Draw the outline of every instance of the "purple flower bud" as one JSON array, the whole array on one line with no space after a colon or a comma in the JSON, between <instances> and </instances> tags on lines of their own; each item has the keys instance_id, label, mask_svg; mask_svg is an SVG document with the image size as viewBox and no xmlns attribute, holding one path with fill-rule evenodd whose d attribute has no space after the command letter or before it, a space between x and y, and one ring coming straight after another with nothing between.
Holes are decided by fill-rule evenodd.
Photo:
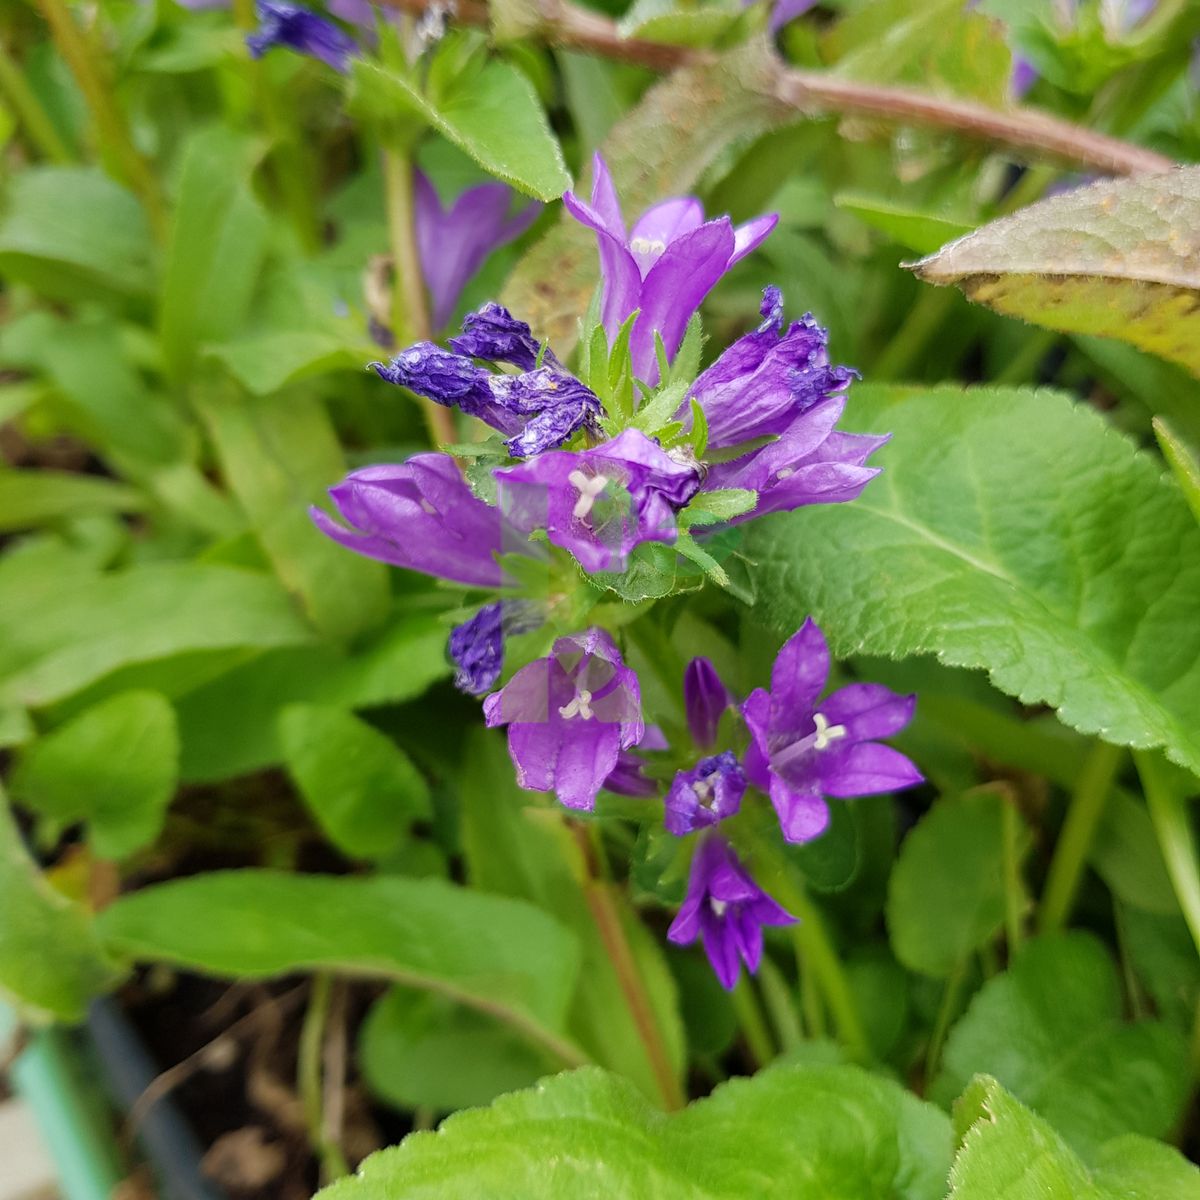
<instances>
[{"instance_id":1,"label":"purple flower bud","mask_svg":"<svg viewBox=\"0 0 1200 1200\"><path fill-rule=\"evenodd\" d=\"M592 810L596 795L617 766L621 751L639 743L645 733L637 674L625 665L608 632L594 627L583 634L556 639L550 655L523 667L503 689L486 698L483 709L488 726L508 725L508 748L521 786L531 791L555 791L560 802L569 808Z\"/></svg>"},{"instance_id":2,"label":"purple flower bud","mask_svg":"<svg viewBox=\"0 0 1200 1200\"><path fill-rule=\"evenodd\" d=\"M470 620L453 628L449 640L449 652L457 667L455 686L468 694L481 695L491 690L499 680L503 666L502 602L495 602L481 608Z\"/></svg>"},{"instance_id":3,"label":"purple flower bud","mask_svg":"<svg viewBox=\"0 0 1200 1200\"><path fill-rule=\"evenodd\" d=\"M696 657L689 662L684 675L684 698L688 727L697 746L704 748L711 746L715 741L721 716L732 703L732 698L711 661L705 657Z\"/></svg>"},{"instance_id":4,"label":"purple flower bud","mask_svg":"<svg viewBox=\"0 0 1200 1200\"><path fill-rule=\"evenodd\" d=\"M849 798L899 790L923 782L921 774L904 754L873 739L894 735L911 721L916 697L897 695L882 685L857 683L844 687L818 702L829 673L829 653L822 631L811 619L782 646L773 666L770 691L756 689L741 709L752 738L745 760L745 773L754 786L768 794L777 812L785 840L796 843L812 840L825 831L830 817L826 797Z\"/></svg>"},{"instance_id":5,"label":"purple flower bud","mask_svg":"<svg viewBox=\"0 0 1200 1200\"><path fill-rule=\"evenodd\" d=\"M414 176L415 232L422 271L431 301L434 330L442 330L451 318L464 288L493 250L514 240L531 225L542 207L536 203L526 205L514 215L509 215L513 194L503 183L486 183L469 189L458 196L450 209L443 209L436 190L430 180L418 170Z\"/></svg>"},{"instance_id":6,"label":"purple flower bud","mask_svg":"<svg viewBox=\"0 0 1200 1200\"><path fill-rule=\"evenodd\" d=\"M493 302L487 302L476 312L467 314L463 321L461 334L450 339L450 345L459 354L496 363L507 363L526 371L532 371L536 367L541 345L533 336L529 325L517 319L505 307ZM542 365L561 368L555 356L547 349Z\"/></svg>"},{"instance_id":7,"label":"purple flower bud","mask_svg":"<svg viewBox=\"0 0 1200 1200\"><path fill-rule=\"evenodd\" d=\"M710 835L701 844L693 860L685 901L668 931L668 939L677 944L687 944L700 937L716 976L726 990L733 990L740 972L739 957L753 974L760 964L763 947L762 926L792 924L796 919L758 887L727 842L722 837Z\"/></svg>"},{"instance_id":8,"label":"purple flower bud","mask_svg":"<svg viewBox=\"0 0 1200 1200\"><path fill-rule=\"evenodd\" d=\"M688 321L708 292L731 267L760 244L779 221L777 214L760 217L736 229L727 216L706 222L700 202L692 196L667 200L644 212L627 236L619 201L604 159L597 153L593 166L593 189L589 204L568 191L562 199L571 215L597 233L603 286L602 321L611 343L626 319L638 310L630 344L635 376L651 384L659 381L654 332L660 334L669 360L678 351Z\"/></svg>"},{"instance_id":9,"label":"purple flower bud","mask_svg":"<svg viewBox=\"0 0 1200 1200\"><path fill-rule=\"evenodd\" d=\"M725 751L720 754L702 759L693 769L677 773L666 796L665 827L672 835L683 836L714 825L738 812L746 786L746 777L733 751Z\"/></svg>"},{"instance_id":10,"label":"purple flower bud","mask_svg":"<svg viewBox=\"0 0 1200 1200\"><path fill-rule=\"evenodd\" d=\"M349 36L331 22L302 6L281 0L256 0L260 27L255 33L247 36L246 43L252 57L259 58L271 47L280 46L317 58L339 72L347 71L349 58L357 49L357 45Z\"/></svg>"},{"instance_id":11,"label":"purple flower bud","mask_svg":"<svg viewBox=\"0 0 1200 1200\"><path fill-rule=\"evenodd\" d=\"M587 571L622 570L631 549L645 541L673 542L677 534L675 514L695 494L700 482L696 467L675 460L641 432L630 428L608 442L584 452L548 452L517 466L495 470L501 506L511 524L527 533L544 528L550 541L571 552Z\"/></svg>"},{"instance_id":12,"label":"purple flower bud","mask_svg":"<svg viewBox=\"0 0 1200 1200\"><path fill-rule=\"evenodd\" d=\"M324 533L353 551L402 567L473 586L498 587L503 581L496 555L520 546L528 552L528 541L505 525L499 510L484 503L472 494L453 460L445 454L430 453L413 456L404 464L373 466L354 472L329 492L348 529L318 508L310 508L311 518Z\"/></svg>"}]
</instances>

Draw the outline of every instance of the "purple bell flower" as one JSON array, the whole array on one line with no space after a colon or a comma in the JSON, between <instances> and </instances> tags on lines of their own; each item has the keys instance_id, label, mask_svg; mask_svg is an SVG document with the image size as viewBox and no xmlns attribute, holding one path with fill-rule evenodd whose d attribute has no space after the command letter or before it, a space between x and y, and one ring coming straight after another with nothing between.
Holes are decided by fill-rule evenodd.
<instances>
[{"instance_id":1,"label":"purple bell flower","mask_svg":"<svg viewBox=\"0 0 1200 1200\"><path fill-rule=\"evenodd\" d=\"M667 200L647 210L627 233L616 192L604 159L596 153L593 168L593 187L590 204L579 199L573 192L564 193L564 203L574 217L597 233L603 284L602 321L611 344L623 323L636 309L640 314L633 328L630 345L634 374L650 385L659 381L654 332L660 333L669 360L679 349L688 320L714 285L738 261L757 247L777 224L778 214L765 215L735 229L727 215L706 222L700 201L692 196Z\"/></svg>"},{"instance_id":2,"label":"purple bell flower","mask_svg":"<svg viewBox=\"0 0 1200 1200\"><path fill-rule=\"evenodd\" d=\"M593 627L582 634L557 639L549 656L534 661L516 673L504 688L484 700L484 716L489 727L508 725L508 746L520 786L533 791L555 791L560 802L569 808L592 810L598 792L619 764L620 752L640 743L645 733L637 674L625 665L608 632Z\"/></svg>"},{"instance_id":3,"label":"purple bell flower","mask_svg":"<svg viewBox=\"0 0 1200 1200\"><path fill-rule=\"evenodd\" d=\"M679 945L688 944L700 937L716 976L726 990L733 990L740 972L739 957L753 974L761 962L763 946L762 926L792 924L796 919L758 887L727 842L718 836L709 835L701 844L693 860L685 900L668 931L668 939Z\"/></svg>"},{"instance_id":4,"label":"purple bell flower","mask_svg":"<svg viewBox=\"0 0 1200 1200\"><path fill-rule=\"evenodd\" d=\"M693 769L676 773L666 797L664 823L667 831L677 836L683 836L718 823L738 813L747 783L743 770L732 750L702 759Z\"/></svg>"},{"instance_id":5,"label":"purple bell flower","mask_svg":"<svg viewBox=\"0 0 1200 1200\"><path fill-rule=\"evenodd\" d=\"M321 60L338 72L347 72L350 56L358 50L353 39L333 23L302 6L281 0L257 0L256 8L261 26L256 32L247 36L246 43L252 57L259 58L271 47L281 46Z\"/></svg>"},{"instance_id":6,"label":"purple bell flower","mask_svg":"<svg viewBox=\"0 0 1200 1200\"><path fill-rule=\"evenodd\" d=\"M361 554L395 565L471 586L498 587L504 582L496 556L505 551L530 550L528 540L505 525L499 510L477 499L465 482L452 458L440 453L424 453L398 465L378 465L355 471L329 491L338 511L350 528L344 527L319 508L310 507L310 515L319 529L338 543Z\"/></svg>"},{"instance_id":7,"label":"purple bell flower","mask_svg":"<svg viewBox=\"0 0 1200 1200\"><path fill-rule=\"evenodd\" d=\"M483 606L470 620L453 628L449 640L449 653L456 666L455 686L468 694L481 695L491 690L499 680L503 666L503 648L502 601Z\"/></svg>"},{"instance_id":8,"label":"purple bell flower","mask_svg":"<svg viewBox=\"0 0 1200 1200\"><path fill-rule=\"evenodd\" d=\"M705 657L696 657L689 662L684 675L684 699L687 722L692 737L697 746L704 748L711 747L716 739L720 720L725 711L732 705L733 699L710 660Z\"/></svg>"},{"instance_id":9,"label":"purple bell flower","mask_svg":"<svg viewBox=\"0 0 1200 1200\"><path fill-rule=\"evenodd\" d=\"M676 415L686 420L692 397L702 405L708 427L708 446L713 449L729 448L754 439L782 434L796 418L826 398L845 391L859 373L849 368L830 365L827 352L828 334L809 313L783 331L783 301L779 288L765 287L760 310L764 320L755 331L739 338L698 378L689 393L689 400Z\"/></svg>"},{"instance_id":10,"label":"purple bell flower","mask_svg":"<svg viewBox=\"0 0 1200 1200\"><path fill-rule=\"evenodd\" d=\"M615 438L590 450L577 452L553 451L513 467L496 469L500 503L508 521L525 533L544 528L551 542L571 552L587 572L622 570L631 549L646 541L673 542L677 535L675 514L697 492L700 476L695 466L677 461L639 430L627 429Z\"/></svg>"},{"instance_id":11,"label":"purple bell flower","mask_svg":"<svg viewBox=\"0 0 1200 1200\"><path fill-rule=\"evenodd\" d=\"M492 251L514 240L532 224L541 208L535 201L509 216L512 192L502 183L485 183L469 189L459 195L449 209L443 208L432 182L419 170L414 176L415 233L422 271L430 299L432 323L435 329L443 329L452 316L462 291Z\"/></svg>"},{"instance_id":12,"label":"purple bell flower","mask_svg":"<svg viewBox=\"0 0 1200 1200\"><path fill-rule=\"evenodd\" d=\"M732 525L773 512L787 511L814 503L838 503L855 499L881 469L865 466L866 459L891 437L840 433L834 428L844 409L845 399L837 395L798 415L779 438L742 457L711 466L704 480L703 489L742 488L758 492L756 508L731 520Z\"/></svg>"},{"instance_id":13,"label":"purple bell flower","mask_svg":"<svg viewBox=\"0 0 1200 1200\"><path fill-rule=\"evenodd\" d=\"M873 740L895 734L910 722L915 706L915 695L899 696L882 685L857 683L842 688L818 702L829 673L830 659L825 637L811 618L782 647L773 666L770 692L757 688L742 705L742 713L752 738L743 763L747 777L756 788L768 794L777 812L785 840L804 843L823 834L830 820L826 797L849 798L894 791L921 783L924 779L912 762L897 750Z\"/></svg>"}]
</instances>

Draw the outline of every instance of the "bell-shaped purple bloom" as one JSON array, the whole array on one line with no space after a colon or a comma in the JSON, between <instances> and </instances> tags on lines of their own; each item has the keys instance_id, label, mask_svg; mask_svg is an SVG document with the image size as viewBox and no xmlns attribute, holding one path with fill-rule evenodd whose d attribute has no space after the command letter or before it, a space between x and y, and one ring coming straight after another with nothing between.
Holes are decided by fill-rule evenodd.
<instances>
[{"instance_id":1,"label":"bell-shaped purple bloom","mask_svg":"<svg viewBox=\"0 0 1200 1200\"><path fill-rule=\"evenodd\" d=\"M752 739L744 760L745 773L754 786L768 794L777 812L785 840L804 843L824 833L830 819L826 797L849 798L894 791L921 783L924 779L912 762L897 750L873 740L896 734L910 722L915 706L915 695L899 696L880 684L855 683L842 688L820 701L831 663L823 631L810 619L782 646L773 666L770 692L757 688L741 706Z\"/></svg>"},{"instance_id":2,"label":"bell-shaped purple bloom","mask_svg":"<svg viewBox=\"0 0 1200 1200\"><path fill-rule=\"evenodd\" d=\"M708 428L708 446L713 449L729 448L760 437L780 435L802 414L826 398L843 392L858 375L853 369L830 364L827 351L828 333L809 313L783 330L783 299L778 287L764 288L761 310L764 320L755 331L739 338L697 379L677 417L686 420L692 397L702 405Z\"/></svg>"},{"instance_id":3,"label":"bell-shaped purple bloom","mask_svg":"<svg viewBox=\"0 0 1200 1200\"><path fill-rule=\"evenodd\" d=\"M495 602L481 608L471 619L453 629L449 639L449 653L456 666L455 686L468 694L481 695L491 690L499 680L503 666L503 645L502 602Z\"/></svg>"},{"instance_id":4,"label":"bell-shaped purple bloom","mask_svg":"<svg viewBox=\"0 0 1200 1200\"><path fill-rule=\"evenodd\" d=\"M706 657L696 657L689 662L684 675L684 697L686 717L691 735L698 747L705 748L712 746L716 739L720 720L725 711L732 705L733 699L721 679L713 663Z\"/></svg>"},{"instance_id":5,"label":"bell-shaped purple bloom","mask_svg":"<svg viewBox=\"0 0 1200 1200\"><path fill-rule=\"evenodd\" d=\"M347 71L349 58L358 48L353 39L333 23L302 6L281 0L257 0L256 7L260 25L256 32L247 36L246 43L252 57L259 58L270 48L280 46L319 59L340 73Z\"/></svg>"},{"instance_id":6,"label":"bell-shaped purple bloom","mask_svg":"<svg viewBox=\"0 0 1200 1200\"><path fill-rule=\"evenodd\" d=\"M593 627L582 634L557 639L549 656L534 661L516 673L504 688L486 698L483 711L489 728L507 724L509 750L520 786L533 791L554 791L562 804L573 809L593 809L596 796L618 764L620 753L639 743L645 734L637 674L625 665L608 632Z\"/></svg>"},{"instance_id":7,"label":"bell-shaped purple bloom","mask_svg":"<svg viewBox=\"0 0 1200 1200\"><path fill-rule=\"evenodd\" d=\"M415 233L422 272L430 298L432 323L435 329L443 329L452 316L462 291L492 251L514 240L532 224L540 208L535 201L510 216L512 192L502 183L484 183L460 194L449 209L443 209L434 185L421 171L414 172Z\"/></svg>"},{"instance_id":8,"label":"bell-shaped purple bloom","mask_svg":"<svg viewBox=\"0 0 1200 1200\"><path fill-rule=\"evenodd\" d=\"M571 552L587 571L623 570L628 554L635 546L648 541L673 542L677 536L676 513L697 492L700 476L695 466L676 460L639 430L627 429L615 438L590 450L576 452L554 451L513 467L496 469L500 502L507 519L518 529L528 532L543 528L551 542Z\"/></svg>"},{"instance_id":9,"label":"bell-shaped purple bloom","mask_svg":"<svg viewBox=\"0 0 1200 1200\"><path fill-rule=\"evenodd\" d=\"M706 222L701 202L692 196L667 200L647 210L627 233L616 192L604 159L596 153L593 168L593 187L590 204L568 191L562 199L573 216L597 233L603 285L601 319L611 343L630 314L639 311L630 342L634 375L650 384L659 381L654 332L660 334L669 360L679 349L688 320L714 285L734 264L758 246L777 224L778 214L763 215L735 229L727 216Z\"/></svg>"},{"instance_id":10,"label":"bell-shaped purple bloom","mask_svg":"<svg viewBox=\"0 0 1200 1200\"><path fill-rule=\"evenodd\" d=\"M702 759L693 769L676 773L666 797L664 823L667 830L677 836L683 836L716 824L738 812L746 787L746 777L733 751L725 751L720 754Z\"/></svg>"},{"instance_id":11,"label":"bell-shaped purple bloom","mask_svg":"<svg viewBox=\"0 0 1200 1200\"><path fill-rule=\"evenodd\" d=\"M415 455L403 464L372 466L353 472L329 492L348 529L314 506L309 513L319 529L341 545L372 558L445 579L474 586L497 587L503 582L497 554L521 548L528 552L528 541L505 525L499 510L478 499L469 489L452 458L439 452Z\"/></svg>"},{"instance_id":12,"label":"bell-shaped purple bloom","mask_svg":"<svg viewBox=\"0 0 1200 1200\"><path fill-rule=\"evenodd\" d=\"M845 397L835 396L796 416L779 438L739 458L711 466L704 480L703 489L740 488L758 492L758 501L752 510L735 518L729 523L738 523L778 511L787 511L815 503L838 503L855 499L880 469L864 465L868 457L891 437L843 433L834 429L845 407Z\"/></svg>"},{"instance_id":13,"label":"bell-shaped purple bloom","mask_svg":"<svg viewBox=\"0 0 1200 1200\"><path fill-rule=\"evenodd\" d=\"M719 836L709 835L701 844L693 860L685 900L668 931L668 939L677 944L687 944L700 937L716 976L726 990L733 990L740 972L739 957L753 974L759 967L763 948L762 926L793 924L796 919L779 905L756 884L727 842Z\"/></svg>"}]
</instances>

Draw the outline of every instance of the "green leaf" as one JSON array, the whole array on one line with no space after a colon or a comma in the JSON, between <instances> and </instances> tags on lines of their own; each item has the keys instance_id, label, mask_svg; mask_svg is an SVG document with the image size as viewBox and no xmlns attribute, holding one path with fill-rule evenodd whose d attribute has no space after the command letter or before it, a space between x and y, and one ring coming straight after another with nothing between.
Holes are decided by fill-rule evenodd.
<instances>
[{"instance_id":1,"label":"green leaf","mask_svg":"<svg viewBox=\"0 0 1200 1200\"><path fill-rule=\"evenodd\" d=\"M382 733L341 709L320 705L295 705L282 710L278 732L286 765L307 804L331 841L351 858L379 858L393 852L406 835L411 821L431 816L428 786L406 754Z\"/></svg>"},{"instance_id":2,"label":"green leaf","mask_svg":"<svg viewBox=\"0 0 1200 1200\"><path fill-rule=\"evenodd\" d=\"M669 1117L651 1107L628 1081L593 1068L560 1075L531 1090L502 1097L491 1108L455 1114L435 1133L418 1134L366 1160L356 1177L345 1179L320 1193L321 1200L423 1200L516 1195L525 1200L591 1200L598 1195L676 1200L726 1200L733 1197L799 1200L852 1197L856 1200L941 1200L950 1159L951 1139L948 1119L895 1085L849 1066L780 1066L720 1085L712 1095Z\"/></svg>"},{"instance_id":3,"label":"green leaf","mask_svg":"<svg viewBox=\"0 0 1200 1200\"><path fill-rule=\"evenodd\" d=\"M405 73L364 57L355 57L352 66L352 84L361 110L384 117L394 115L397 107L416 113L488 171L525 193L543 201L556 200L570 185L560 149L528 77L510 63L494 58L479 71L464 71L435 99L423 93Z\"/></svg>"},{"instance_id":4,"label":"green leaf","mask_svg":"<svg viewBox=\"0 0 1200 1200\"><path fill-rule=\"evenodd\" d=\"M308 514L308 506L324 496L324 490L341 479L346 469L335 431L321 402L313 398L293 396L286 400L257 400L209 389L200 407L214 442L224 476L246 512L258 538L284 586L299 596L314 626L329 638L348 639L380 623L389 605L387 566L346 550L318 531Z\"/></svg>"},{"instance_id":5,"label":"green leaf","mask_svg":"<svg viewBox=\"0 0 1200 1200\"><path fill-rule=\"evenodd\" d=\"M851 192L843 192L832 197L835 207L851 213L871 227L885 234L895 243L921 254L930 254L948 241L970 232L971 226L936 214L902 206L890 200Z\"/></svg>"},{"instance_id":6,"label":"green leaf","mask_svg":"<svg viewBox=\"0 0 1200 1200\"><path fill-rule=\"evenodd\" d=\"M626 221L631 225L642 212L662 198L692 191L707 168L734 142L764 131L788 115L770 98L775 59L764 44L756 41L701 66L677 70L649 90L638 105L613 128L602 149L616 183ZM599 277L594 234L564 212L558 222L522 259L500 298L502 302L550 341L561 358L569 354L579 334L578 322L587 310ZM588 189L577 185L579 194L590 194Z\"/></svg>"},{"instance_id":7,"label":"green leaf","mask_svg":"<svg viewBox=\"0 0 1200 1200\"><path fill-rule=\"evenodd\" d=\"M159 313L162 346L170 371L182 379L202 344L226 341L243 326L266 253L270 220L250 190L249 177L258 149L252 142L220 126L195 132L183 150L177 197L163 269Z\"/></svg>"},{"instance_id":8,"label":"green leaf","mask_svg":"<svg viewBox=\"0 0 1200 1200\"><path fill-rule=\"evenodd\" d=\"M472 891L437 880L379 876L366 878L302 875L270 870L216 871L161 884L121 897L97 918L98 931L111 951L139 961L160 961L222 977L262 979L299 971L328 970L361 977L387 979L454 999L505 1021L570 1064L582 1058L561 1032L578 971L578 952L574 939L556 920L527 904Z\"/></svg>"},{"instance_id":9,"label":"green leaf","mask_svg":"<svg viewBox=\"0 0 1200 1200\"><path fill-rule=\"evenodd\" d=\"M699 492L680 515L681 522L686 522L686 526L717 524L751 511L757 503L757 493L749 489L728 488Z\"/></svg>"},{"instance_id":10,"label":"green leaf","mask_svg":"<svg viewBox=\"0 0 1200 1200\"><path fill-rule=\"evenodd\" d=\"M420 695L434 682L451 673L446 654L446 627L436 616L417 614L397 619L367 644L350 654L328 643L272 649L182 696L177 708L183 745L180 771L185 782L212 782L274 765L284 760L277 727L280 710L292 703L311 703L350 709L402 702Z\"/></svg>"},{"instance_id":11,"label":"green leaf","mask_svg":"<svg viewBox=\"0 0 1200 1200\"><path fill-rule=\"evenodd\" d=\"M1116 896L1130 906L1167 916L1179 913L1179 905L1169 878L1156 835L1145 805L1123 790L1117 789L1109 795L1089 850L1089 861Z\"/></svg>"},{"instance_id":12,"label":"green leaf","mask_svg":"<svg viewBox=\"0 0 1200 1200\"><path fill-rule=\"evenodd\" d=\"M810 614L821 624L836 654L871 653L895 657L933 652L946 664L986 668L994 685L1028 704L1052 704L1065 724L1120 745L1164 746L1174 760L1200 770L1200 740L1194 716L1200 709L1200 530L1160 465L1106 425L1095 411L1055 393L1002 389L859 389L851 400L848 427L894 433L893 441L871 460L884 471L853 504L812 507L754 523L747 535L746 556L758 562L758 589L768 615L790 632Z\"/></svg>"},{"instance_id":13,"label":"green leaf","mask_svg":"<svg viewBox=\"0 0 1200 1200\"><path fill-rule=\"evenodd\" d=\"M1200 464L1193 450L1163 417L1155 416L1152 423L1156 439L1178 482L1183 495L1196 519L1200 522Z\"/></svg>"},{"instance_id":14,"label":"green leaf","mask_svg":"<svg viewBox=\"0 0 1200 1200\"><path fill-rule=\"evenodd\" d=\"M0 532L8 533L84 514L111 512L138 512L145 506L144 497L137 491L105 478L40 468L30 470L0 469Z\"/></svg>"},{"instance_id":15,"label":"green leaf","mask_svg":"<svg viewBox=\"0 0 1200 1200\"><path fill-rule=\"evenodd\" d=\"M104 957L85 910L51 887L27 853L3 795L0 791L0 991L37 1019L81 1020L91 997L114 984L118 974Z\"/></svg>"},{"instance_id":16,"label":"green leaf","mask_svg":"<svg viewBox=\"0 0 1200 1200\"><path fill-rule=\"evenodd\" d=\"M1150 913L1131 906L1118 908L1117 917L1124 944L1135 973L1152 998L1158 1014L1184 1032L1191 1032L1200 997L1200 959L1197 955L1194 941L1182 916L1168 917Z\"/></svg>"},{"instance_id":17,"label":"green leaf","mask_svg":"<svg viewBox=\"0 0 1200 1200\"><path fill-rule=\"evenodd\" d=\"M41 738L22 752L9 784L15 799L64 824L87 820L89 840L100 858L120 859L153 842L161 830L165 813L174 793L178 769L179 746L174 713L167 699L154 692L125 692L109 698Z\"/></svg>"},{"instance_id":18,"label":"green leaf","mask_svg":"<svg viewBox=\"0 0 1200 1200\"><path fill-rule=\"evenodd\" d=\"M467 742L466 767L460 781L463 847L469 878L477 888L533 901L570 927L582 949L582 975L570 1009L569 1029L594 1060L634 1081L648 1097L660 1094L644 1041L630 1012L585 889L605 885L584 883L586 870L581 853L559 807L548 807L517 787L502 739L479 730ZM663 1030L672 1069L682 1074L684 1063L683 1037L674 984L668 972L660 939L647 931L618 891L609 892L620 918L659 1030Z\"/></svg>"},{"instance_id":19,"label":"green leaf","mask_svg":"<svg viewBox=\"0 0 1200 1200\"><path fill-rule=\"evenodd\" d=\"M1003 924L1005 913L1004 857L1004 806L1014 802L996 790L981 790L936 803L904 840L890 879L887 904L887 921L892 945L898 959L908 968L940 979L949 976L974 952L992 940ZM1022 826L1018 854L1023 856L1029 846L1028 832Z\"/></svg>"},{"instance_id":20,"label":"green leaf","mask_svg":"<svg viewBox=\"0 0 1200 1200\"><path fill-rule=\"evenodd\" d=\"M1150 1200L1192 1200L1200 1186L1200 1173L1174 1149L1132 1134L1114 1139L1101 1148L1094 1171L1089 1171L1050 1126L1016 1100L994 1079L982 1075L973 1081L956 1106L955 1121L961 1144L950 1175L951 1192L947 1200Z\"/></svg>"},{"instance_id":21,"label":"green leaf","mask_svg":"<svg viewBox=\"0 0 1200 1200\"><path fill-rule=\"evenodd\" d=\"M426 1108L437 1112L486 1105L505 1092L527 1087L559 1066L553 1057L488 1017L434 995L424 995L396 987L373 1005L362 1027L358 1046L359 1060L367 1084L376 1095L401 1108Z\"/></svg>"},{"instance_id":22,"label":"green leaf","mask_svg":"<svg viewBox=\"0 0 1200 1200\"><path fill-rule=\"evenodd\" d=\"M327 331L315 329L302 331L282 330L256 333L211 347L208 354L224 364L239 381L256 396L267 396L302 380L338 371L361 371L364 363L379 351Z\"/></svg>"},{"instance_id":23,"label":"green leaf","mask_svg":"<svg viewBox=\"0 0 1200 1200\"><path fill-rule=\"evenodd\" d=\"M988 1072L1054 1126L1070 1144L1086 1155L1111 1137L1130 1132L1160 1138L1172 1128L1187 1098L1189 1076L1186 1041L1176 1031L1155 1020L1123 1024L1121 991L1117 972L1103 946L1090 935L1077 932L1040 938L1026 945L1006 972L986 982L950 1034L943 1054L943 1070L930 1095L948 1101L978 1072Z\"/></svg>"},{"instance_id":24,"label":"green leaf","mask_svg":"<svg viewBox=\"0 0 1200 1200\"><path fill-rule=\"evenodd\" d=\"M152 244L143 211L136 198L96 167L40 166L14 172L9 190L7 210L0 226L0 273L13 281L24 282L43 294L64 299L110 295L144 296L153 286L151 267Z\"/></svg>"},{"instance_id":25,"label":"green leaf","mask_svg":"<svg viewBox=\"0 0 1200 1200\"><path fill-rule=\"evenodd\" d=\"M838 892L849 886L857 875L860 865L860 850L858 824L855 814L845 804L832 804L830 808L830 821L828 829L817 839L798 845L785 845L784 855L815 891L826 893Z\"/></svg>"},{"instance_id":26,"label":"green leaf","mask_svg":"<svg viewBox=\"0 0 1200 1200\"><path fill-rule=\"evenodd\" d=\"M47 589L32 607L22 608L22 621L5 629L0 644L0 698L37 708L62 699L119 669L190 652L245 648L262 649L311 641L313 637L278 584L267 576L240 569L189 563L143 566L93 577L72 588Z\"/></svg>"},{"instance_id":27,"label":"green leaf","mask_svg":"<svg viewBox=\"0 0 1200 1200\"><path fill-rule=\"evenodd\" d=\"M673 0L635 0L617 25L621 36L676 45L699 47L713 45L745 23L745 7L713 4L702 7L681 6Z\"/></svg>"},{"instance_id":28,"label":"green leaf","mask_svg":"<svg viewBox=\"0 0 1200 1200\"><path fill-rule=\"evenodd\" d=\"M1200 218L1200 167L1182 167L1172 172L1101 182L1043 200L975 231L915 265L916 274L929 283L958 285L971 300L1053 330L1118 338L1182 365L1200 376L1200 315L1194 303L1200 283L1191 242Z\"/></svg>"}]
</instances>

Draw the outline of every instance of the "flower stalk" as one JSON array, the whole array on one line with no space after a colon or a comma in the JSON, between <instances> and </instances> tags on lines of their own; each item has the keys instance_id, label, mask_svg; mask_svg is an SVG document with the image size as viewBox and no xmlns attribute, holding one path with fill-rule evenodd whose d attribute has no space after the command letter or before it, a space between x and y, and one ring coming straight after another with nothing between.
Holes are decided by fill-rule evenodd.
<instances>
[{"instance_id":1,"label":"flower stalk","mask_svg":"<svg viewBox=\"0 0 1200 1200\"><path fill-rule=\"evenodd\" d=\"M4 43L0 39L0 94L6 97L24 128L29 140L41 155L51 162L62 164L72 162L73 156L17 63L13 59Z\"/></svg>"},{"instance_id":2,"label":"flower stalk","mask_svg":"<svg viewBox=\"0 0 1200 1200\"><path fill-rule=\"evenodd\" d=\"M329 1022L334 983L333 977L326 972L313 975L308 1007L302 1025L298 1052L297 1087L304 1110L310 1140L320 1162L322 1183L327 1184L351 1172L335 1136L330 1131L326 1117L324 1099L323 1062L326 1033Z\"/></svg>"}]
</instances>

